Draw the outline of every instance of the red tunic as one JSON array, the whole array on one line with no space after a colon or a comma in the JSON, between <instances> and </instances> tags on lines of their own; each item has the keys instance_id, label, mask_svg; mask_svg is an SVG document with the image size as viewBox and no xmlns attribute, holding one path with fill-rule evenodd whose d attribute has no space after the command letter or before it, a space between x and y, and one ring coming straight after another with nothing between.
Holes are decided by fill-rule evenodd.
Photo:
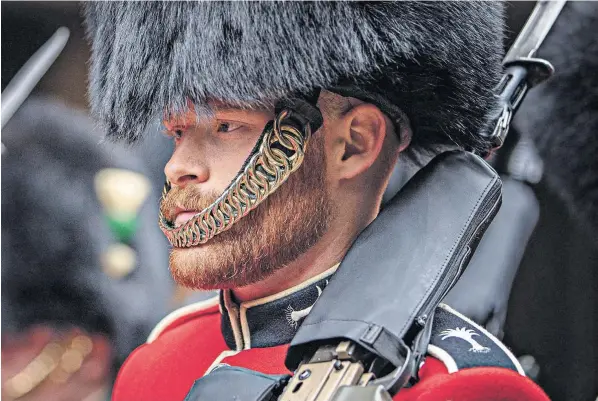
<instances>
[{"instance_id":1,"label":"red tunic","mask_svg":"<svg viewBox=\"0 0 598 401\"><path fill-rule=\"evenodd\" d=\"M146 343L135 350L129 357L120 371L115 384L112 396L112 401L183 401L195 381L219 364L243 367L268 374L289 374L284 363L288 343L299 321L312 309L304 306L314 303L324 285L326 277L316 277L303 285L272 297L236 306L224 292L221 302L216 298L182 308L164 319L154 330ZM516 371L497 367L474 367L447 373L456 369L449 364L429 355L419 371L420 380L415 386L401 390L393 399L404 401L436 401L440 400L481 401L549 400L547 396L535 383ZM312 298L306 297L304 293L311 293Z\"/></svg>"}]
</instances>

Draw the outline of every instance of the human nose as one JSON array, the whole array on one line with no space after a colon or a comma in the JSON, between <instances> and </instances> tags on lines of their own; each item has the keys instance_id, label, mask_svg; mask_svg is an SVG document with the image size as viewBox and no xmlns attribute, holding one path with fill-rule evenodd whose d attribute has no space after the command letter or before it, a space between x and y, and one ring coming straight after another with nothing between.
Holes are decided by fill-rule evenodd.
<instances>
[{"instance_id":1,"label":"human nose","mask_svg":"<svg viewBox=\"0 0 598 401\"><path fill-rule=\"evenodd\" d=\"M174 151L170 159L164 169L165 175L171 184L180 187L185 187L186 185L199 184L207 181L209 177L209 169L196 150L191 149L191 147L180 144Z\"/></svg>"}]
</instances>

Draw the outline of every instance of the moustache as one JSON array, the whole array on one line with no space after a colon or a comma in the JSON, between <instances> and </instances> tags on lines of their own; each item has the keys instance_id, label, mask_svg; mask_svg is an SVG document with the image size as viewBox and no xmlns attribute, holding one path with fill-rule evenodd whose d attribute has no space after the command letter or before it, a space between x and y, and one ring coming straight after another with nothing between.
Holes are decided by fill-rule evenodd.
<instances>
[{"instance_id":1,"label":"moustache","mask_svg":"<svg viewBox=\"0 0 598 401\"><path fill-rule=\"evenodd\" d=\"M180 187L172 187L168 193L163 197L160 203L160 210L166 219L170 222L174 222L177 212L184 210L195 210L199 212L211 205L221 194L215 192L203 193L192 187L178 188Z\"/></svg>"}]
</instances>

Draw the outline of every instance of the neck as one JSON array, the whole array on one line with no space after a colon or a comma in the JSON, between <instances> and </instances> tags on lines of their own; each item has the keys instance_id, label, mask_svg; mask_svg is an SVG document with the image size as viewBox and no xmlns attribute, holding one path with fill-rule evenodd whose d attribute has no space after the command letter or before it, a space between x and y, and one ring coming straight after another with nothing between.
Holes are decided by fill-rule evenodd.
<instances>
[{"instance_id":1,"label":"neck","mask_svg":"<svg viewBox=\"0 0 598 401\"><path fill-rule=\"evenodd\" d=\"M240 302L245 302L269 296L293 287L315 276L324 272L340 262L350 247L356 235L353 230L349 231L345 229L344 233L338 234L326 233L315 246L291 263L279 269L274 273L266 278L256 283L242 287L232 289L235 299Z\"/></svg>"},{"instance_id":2,"label":"neck","mask_svg":"<svg viewBox=\"0 0 598 401\"><path fill-rule=\"evenodd\" d=\"M298 285L307 280L326 271L335 265L340 263L355 239L364 228L372 222L377 214L377 210L364 215L336 219L339 223L331 227L325 235L311 249L289 264L279 269L274 273L261 281L242 287L231 289L235 299L240 302L245 302L273 295Z\"/></svg>"}]
</instances>

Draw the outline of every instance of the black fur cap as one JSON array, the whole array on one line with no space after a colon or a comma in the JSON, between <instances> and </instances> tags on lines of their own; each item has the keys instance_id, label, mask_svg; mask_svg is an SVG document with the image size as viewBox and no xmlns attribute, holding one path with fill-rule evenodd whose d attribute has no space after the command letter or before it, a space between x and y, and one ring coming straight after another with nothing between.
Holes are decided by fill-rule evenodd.
<instances>
[{"instance_id":1,"label":"black fur cap","mask_svg":"<svg viewBox=\"0 0 598 401\"><path fill-rule=\"evenodd\" d=\"M115 348L116 363L121 362L134 348L145 340L151 329L167 311L167 303L172 290L168 269L168 250L156 222L156 212L150 207L158 203L158 192L139 212L139 228L129 245L136 250L137 266L128 276L117 279L106 274L100 263L104 250L119 241L109 228L94 189L94 176L103 168L120 168L144 173L144 167L139 160L110 144L100 145L101 137L87 116L54 101L29 99L2 130L2 142L6 147L2 155L2 189L2 330L18 333L39 324L57 328L75 326L92 333L105 333Z\"/></svg>"},{"instance_id":2,"label":"black fur cap","mask_svg":"<svg viewBox=\"0 0 598 401\"><path fill-rule=\"evenodd\" d=\"M503 41L503 5L497 2L401 2L86 2L85 10L88 35L92 43L90 95L93 111L106 125L110 136L132 142L139 138L151 117L162 116L165 110L177 112L185 109L188 98L201 110L208 100L217 100L229 105L248 108L270 106L297 93L308 93L318 87L371 101L395 119L392 109L398 107L406 113L415 132L415 143L455 142L466 147L486 148L487 144L478 133L487 129L488 117L496 110L491 90L500 77Z\"/></svg>"},{"instance_id":3,"label":"black fur cap","mask_svg":"<svg viewBox=\"0 0 598 401\"><path fill-rule=\"evenodd\" d=\"M545 163L545 172L548 181L563 197L578 217L585 221L594 234L598 229L598 34L598 2L569 2L568 1L537 55L548 60L555 66L555 74L550 80L531 90L516 115L515 125L524 135L528 135L534 140Z\"/></svg>"}]
</instances>

